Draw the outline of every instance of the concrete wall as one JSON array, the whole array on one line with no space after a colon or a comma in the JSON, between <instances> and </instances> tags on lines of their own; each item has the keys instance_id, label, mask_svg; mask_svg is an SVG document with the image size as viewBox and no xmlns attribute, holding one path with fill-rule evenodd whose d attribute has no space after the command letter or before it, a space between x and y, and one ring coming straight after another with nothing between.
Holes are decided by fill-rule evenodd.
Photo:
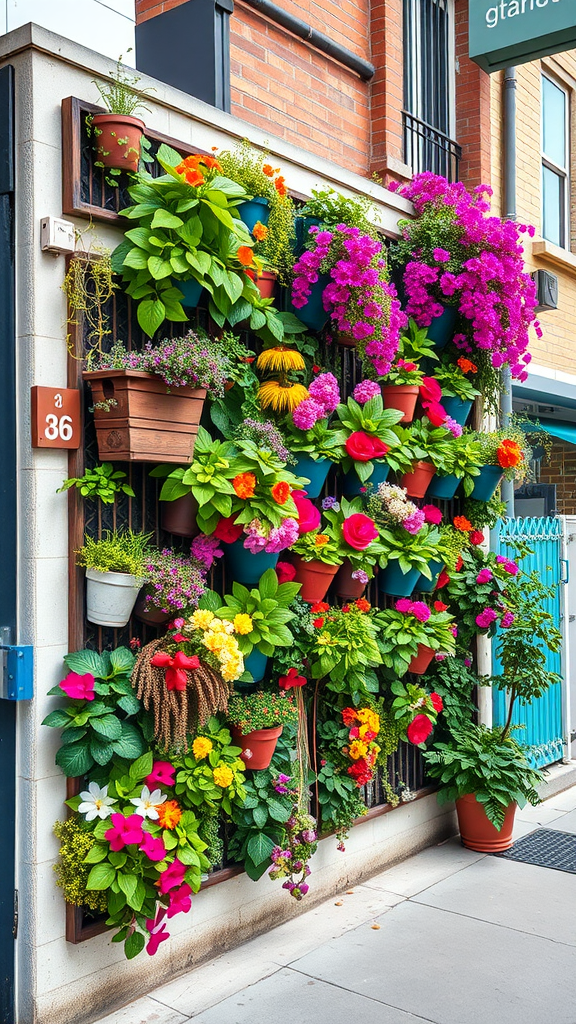
<instances>
[{"instance_id":1,"label":"concrete wall","mask_svg":"<svg viewBox=\"0 0 576 1024\"><path fill-rule=\"evenodd\" d=\"M0 34L11 31L30 22L34 22L54 32L60 33L115 60L122 54L126 63L134 66L135 60L134 40L135 12L134 0L0 0Z\"/></svg>"},{"instance_id":2,"label":"concrete wall","mask_svg":"<svg viewBox=\"0 0 576 1024\"><path fill-rule=\"evenodd\" d=\"M52 874L59 846L52 832L53 821L64 816L65 780L53 762L59 737L39 724L56 702L44 694L62 678L62 657L67 651L67 496L55 492L67 474L67 453L54 450L31 450L29 438L29 397L31 384L62 386L66 384L64 260L40 251L39 227L42 216L61 216L61 100L70 94L97 103L95 77L108 74L112 61L32 25L0 38L0 64L11 63L15 67L17 114L17 332L18 360L20 581L18 642L34 643L36 660L35 699L18 707L17 822L20 921L17 949L18 1024L71 1024L99 1016L110 1007L142 993L223 946L232 946L258 929L306 909L314 901L455 830L451 813L440 812L432 796L360 825L354 832L346 854L337 853L334 839L325 840L313 863L311 900L295 906L278 885L265 878L255 885L245 875L201 893L194 900L193 911L179 922L173 938L152 960L125 962L121 948L104 935L76 946L65 941L65 906ZM351 172L150 79L141 84L156 87L147 117L150 127L206 150L248 136L257 146L265 143L290 184L305 195L315 186L332 184L348 194L369 194L377 203L385 230L394 234L399 218L409 212L408 203ZM101 243L114 246L120 238L119 229L76 219L83 249Z\"/></svg>"}]
</instances>

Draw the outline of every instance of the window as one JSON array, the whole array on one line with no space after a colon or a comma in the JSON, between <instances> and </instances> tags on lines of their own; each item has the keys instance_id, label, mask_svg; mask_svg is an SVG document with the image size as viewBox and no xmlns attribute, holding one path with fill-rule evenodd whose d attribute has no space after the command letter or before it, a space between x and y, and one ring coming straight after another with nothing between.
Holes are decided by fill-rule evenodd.
<instances>
[{"instance_id":1,"label":"window","mask_svg":"<svg viewBox=\"0 0 576 1024\"><path fill-rule=\"evenodd\" d=\"M546 75L542 75L542 232L545 239L563 248L568 247L569 227L569 96L567 91Z\"/></svg>"},{"instance_id":2,"label":"window","mask_svg":"<svg viewBox=\"0 0 576 1024\"><path fill-rule=\"evenodd\" d=\"M445 175L451 180L457 179L461 149L452 139L455 116L455 56L453 0L404 0L404 127L405 161L416 173L426 170Z\"/></svg>"}]
</instances>

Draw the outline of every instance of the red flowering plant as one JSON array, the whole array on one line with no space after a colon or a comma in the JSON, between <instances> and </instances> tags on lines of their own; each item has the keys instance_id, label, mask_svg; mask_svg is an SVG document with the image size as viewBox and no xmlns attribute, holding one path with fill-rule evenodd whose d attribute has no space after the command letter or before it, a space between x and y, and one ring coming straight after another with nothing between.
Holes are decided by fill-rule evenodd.
<instances>
[{"instance_id":1,"label":"red flowering plant","mask_svg":"<svg viewBox=\"0 0 576 1024\"><path fill-rule=\"evenodd\" d=\"M337 694L345 694L356 705L378 691L378 681L373 670L383 662L377 641L379 629L374 612L366 601L361 600L340 609L330 607L316 619L316 631L309 654L309 660L312 678L322 680L327 690Z\"/></svg>"},{"instance_id":2,"label":"red flowering plant","mask_svg":"<svg viewBox=\"0 0 576 1024\"><path fill-rule=\"evenodd\" d=\"M169 762L155 762L152 751L148 751L130 763L118 759L107 771L99 767L90 772L86 790L66 802L82 822L83 829L91 834L92 842L83 862L91 867L84 887L89 893L106 892L107 926L116 930L114 941L123 942L126 957L131 960L145 948L149 955L154 955L162 941L170 938L166 925L176 914L190 911L192 894L199 890L202 874L212 866L205 854L207 846L200 836L201 825L193 810L185 808L175 794L175 767Z\"/></svg>"},{"instance_id":3,"label":"red flowering plant","mask_svg":"<svg viewBox=\"0 0 576 1024\"><path fill-rule=\"evenodd\" d=\"M359 497L349 500L343 497L339 503L335 498L324 512L324 519L328 524L325 528L321 527L326 535L338 545L342 560L347 559L354 573L362 573L361 578L365 584L373 577L375 565L386 549L380 540L380 531L373 519L365 513L363 500ZM327 498L322 504L327 506Z\"/></svg>"},{"instance_id":4,"label":"red flowering plant","mask_svg":"<svg viewBox=\"0 0 576 1024\"><path fill-rule=\"evenodd\" d=\"M492 191L488 185L479 185L470 193L462 183L451 183L444 177L424 172L400 189L400 194L413 202L416 215L415 220L401 222L401 238L391 247L390 260L394 267L402 268L407 312L422 327L428 326L443 313L445 305L456 306L463 332L454 338L456 346L478 364L482 393L494 402L499 390L493 371L509 364L514 379L527 379L529 328L533 323L538 337L542 334L535 318L536 288L524 265L522 239L523 233L534 234L534 229L489 214ZM486 395L487 385L491 387L491 394Z\"/></svg>"},{"instance_id":5,"label":"red flowering plant","mask_svg":"<svg viewBox=\"0 0 576 1024\"><path fill-rule=\"evenodd\" d=\"M336 411L337 419L335 423L336 437L344 471L348 472L353 469L361 482L366 484L374 471L374 462L387 462L390 448L398 444L398 437L392 428L402 419L402 413L393 409L384 409L382 397L378 385L371 381L362 381L355 387L354 396L338 406Z\"/></svg>"},{"instance_id":6,"label":"red flowering plant","mask_svg":"<svg viewBox=\"0 0 576 1024\"><path fill-rule=\"evenodd\" d=\"M423 646L446 655L451 655L455 653L457 629L453 616L445 609L439 610L420 600L413 601L409 598L402 598L396 601L394 607L381 610L376 613L375 620L379 630L378 643L384 666L399 676L405 675L409 670L412 660L418 655L419 647Z\"/></svg>"},{"instance_id":7,"label":"red flowering plant","mask_svg":"<svg viewBox=\"0 0 576 1024\"><path fill-rule=\"evenodd\" d=\"M428 693L422 686L397 680L392 683L390 688L394 698L391 709L391 713L402 740L407 741L417 746L423 746L432 733L438 716L443 711L443 700L437 692Z\"/></svg>"}]
</instances>

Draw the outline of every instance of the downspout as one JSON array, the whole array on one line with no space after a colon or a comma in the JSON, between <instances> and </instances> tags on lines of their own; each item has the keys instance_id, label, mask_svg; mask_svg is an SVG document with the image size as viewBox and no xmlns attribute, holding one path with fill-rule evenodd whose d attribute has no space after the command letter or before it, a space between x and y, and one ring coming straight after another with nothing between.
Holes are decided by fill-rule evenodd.
<instances>
[{"instance_id":1,"label":"downspout","mask_svg":"<svg viewBox=\"0 0 576 1024\"><path fill-rule=\"evenodd\" d=\"M517 80L515 67L506 67L504 74L503 117L503 155L504 215L505 219L515 221L517 217L516 147L516 100ZM501 397L500 410L500 421L503 428L508 426L512 412L512 382L510 368L506 366L503 372L504 391ZM506 514L510 519L515 517L514 498L514 482L504 479L502 483L502 499L506 504Z\"/></svg>"}]
</instances>

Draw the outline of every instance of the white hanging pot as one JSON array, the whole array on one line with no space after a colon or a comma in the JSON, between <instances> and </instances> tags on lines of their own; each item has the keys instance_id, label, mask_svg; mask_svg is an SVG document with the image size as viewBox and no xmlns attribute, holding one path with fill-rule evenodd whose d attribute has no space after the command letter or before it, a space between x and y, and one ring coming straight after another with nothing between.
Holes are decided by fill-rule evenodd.
<instances>
[{"instance_id":1,"label":"white hanging pot","mask_svg":"<svg viewBox=\"0 0 576 1024\"><path fill-rule=\"evenodd\" d=\"M139 592L144 583L143 579L130 574L111 572L103 572L86 569L86 581L87 617L90 622L99 625L113 627L124 627L128 622Z\"/></svg>"}]
</instances>

